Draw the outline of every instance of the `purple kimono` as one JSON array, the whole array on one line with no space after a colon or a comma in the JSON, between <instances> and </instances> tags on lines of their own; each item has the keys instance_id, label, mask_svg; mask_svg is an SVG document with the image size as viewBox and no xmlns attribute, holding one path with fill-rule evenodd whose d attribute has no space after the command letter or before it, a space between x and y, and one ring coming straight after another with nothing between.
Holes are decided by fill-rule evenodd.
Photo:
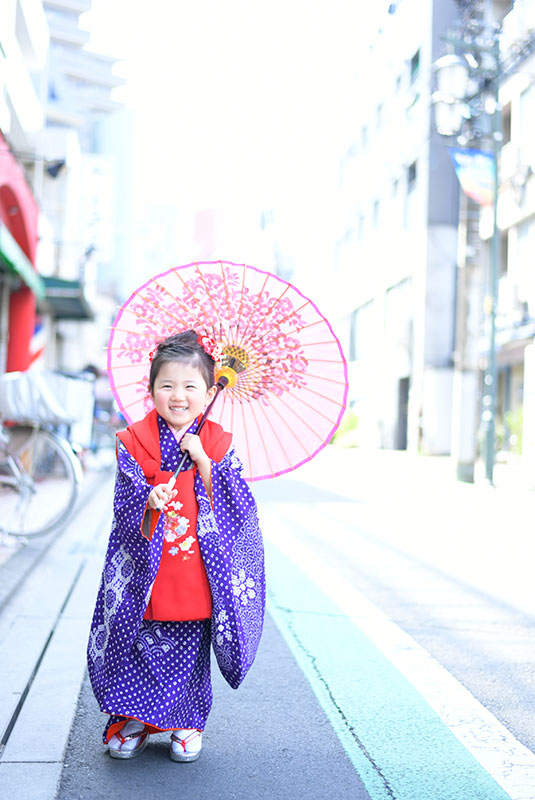
<instances>
[{"instance_id":1,"label":"purple kimono","mask_svg":"<svg viewBox=\"0 0 535 800\"><path fill-rule=\"evenodd\" d=\"M121 717L135 717L160 729L203 728L211 706L210 641L222 674L232 688L238 687L254 660L261 636L265 602L265 582L263 548L255 501L241 473L242 466L232 446L219 463L212 461L212 506L200 475L196 473L194 485L198 505L197 536L212 595L212 620L174 622L143 619L162 554L164 521L162 513L150 542L140 531L149 493L152 489L139 465L123 444L119 443L112 528L89 638L88 667L92 687L102 711L112 715L107 727ZM159 415L161 470L175 470L182 454L172 432ZM188 458L183 469L194 466ZM195 421L188 432L195 432Z\"/></svg>"}]
</instances>

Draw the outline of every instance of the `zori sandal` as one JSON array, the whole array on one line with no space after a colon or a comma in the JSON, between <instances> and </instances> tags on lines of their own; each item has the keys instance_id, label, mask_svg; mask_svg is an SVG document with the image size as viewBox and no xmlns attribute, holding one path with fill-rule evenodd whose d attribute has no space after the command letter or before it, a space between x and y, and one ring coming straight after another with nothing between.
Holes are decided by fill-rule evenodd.
<instances>
[{"instance_id":1,"label":"zori sandal","mask_svg":"<svg viewBox=\"0 0 535 800\"><path fill-rule=\"evenodd\" d=\"M171 738L170 757L173 761L182 762L190 762L195 761L199 757L202 747L202 732L197 729L180 729L172 733Z\"/></svg>"},{"instance_id":2,"label":"zori sandal","mask_svg":"<svg viewBox=\"0 0 535 800\"><path fill-rule=\"evenodd\" d=\"M148 744L149 735L144 725L139 729L140 723L136 720L131 720L126 723L119 732L113 735L109 742L109 754L112 758L125 759L131 759L136 757L141 754Z\"/></svg>"}]
</instances>

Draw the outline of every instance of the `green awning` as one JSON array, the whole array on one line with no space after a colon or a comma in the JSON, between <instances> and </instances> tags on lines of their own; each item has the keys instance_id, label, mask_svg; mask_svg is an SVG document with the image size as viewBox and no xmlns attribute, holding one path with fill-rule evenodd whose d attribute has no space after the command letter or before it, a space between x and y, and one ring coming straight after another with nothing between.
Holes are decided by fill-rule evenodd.
<instances>
[{"instance_id":1,"label":"green awning","mask_svg":"<svg viewBox=\"0 0 535 800\"><path fill-rule=\"evenodd\" d=\"M43 276L42 280L46 289L45 298L51 313L56 319L73 320L94 320L94 315L84 295L82 286L79 280L67 280L56 277Z\"/></svg>"},{"instance_id":2,"label":"green awning","mask_svg":"<svg viewBox=\"0 0 535 800\"><path fill-rule=\"evenodd\" d=\"M34 293L40 299L45 299L45 287L43 281L34 268L31 262L15 240L10 232L4 224L0 220L0 266L17 275Z\"/></svg>"}]
</instances>

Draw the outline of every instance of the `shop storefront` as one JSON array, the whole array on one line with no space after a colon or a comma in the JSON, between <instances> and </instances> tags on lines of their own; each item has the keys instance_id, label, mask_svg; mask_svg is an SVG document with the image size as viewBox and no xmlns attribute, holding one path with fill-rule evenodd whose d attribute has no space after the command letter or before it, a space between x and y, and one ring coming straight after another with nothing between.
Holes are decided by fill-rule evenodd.
<instances>
[{"instance_id":1,"label":"shop storefront","mask_svg":"<svg viewBox=\"0 0 535 800\"><path fill-rule=\"evenodd\" d=\"M36 300L45 298L45 287L35 268L37 238L38 206L21 166L0 132L0 372L27 369L32 362L32 342L36 328Z\"/></svg>"}]
</instances>

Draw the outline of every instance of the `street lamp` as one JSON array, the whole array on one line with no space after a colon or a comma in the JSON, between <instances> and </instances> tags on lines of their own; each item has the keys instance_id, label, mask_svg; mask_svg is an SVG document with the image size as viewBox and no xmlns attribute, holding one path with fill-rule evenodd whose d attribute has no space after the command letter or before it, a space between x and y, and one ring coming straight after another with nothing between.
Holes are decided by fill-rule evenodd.
<instances>
[{"instance_id":1,"label":"street lamp","mask_svg":"<svg viewBox=\"0 0 535 800\"><path fill-rule=\"evenodd\" d=\"M438 59L433 66L437 86L437 90L432 97L435 113L435 125L438 133L445 136L457 135L469 113L468 107L460 101L467 95L468 75L468 65L464 57L453 54L448 54Z\"/></svg>"},{"instance_id":2,"label":"street lamp","mask_svg":"<svg viewBox=\"0 0 535 800\"><path fill-rule=\"evenodd\" d=\"M501 72L498 31L493 29L477 36L447 39L456 51L438 59L433 66L437 90L432 96L435 112L435 124L438 133L445 136L456 136L459 143L465 145L472 140L479 140L486 135L490 137L493 166L493 231L487 293L484 310L488 320L488 357L484 378L481 419L484 436L485 473L488 482L492 485L495 453L496 369L496 346L495 341L500 235L497 223L498 179L498 161L501 145L501 124L498 97Z\"/></svg>"}]
</instances>

